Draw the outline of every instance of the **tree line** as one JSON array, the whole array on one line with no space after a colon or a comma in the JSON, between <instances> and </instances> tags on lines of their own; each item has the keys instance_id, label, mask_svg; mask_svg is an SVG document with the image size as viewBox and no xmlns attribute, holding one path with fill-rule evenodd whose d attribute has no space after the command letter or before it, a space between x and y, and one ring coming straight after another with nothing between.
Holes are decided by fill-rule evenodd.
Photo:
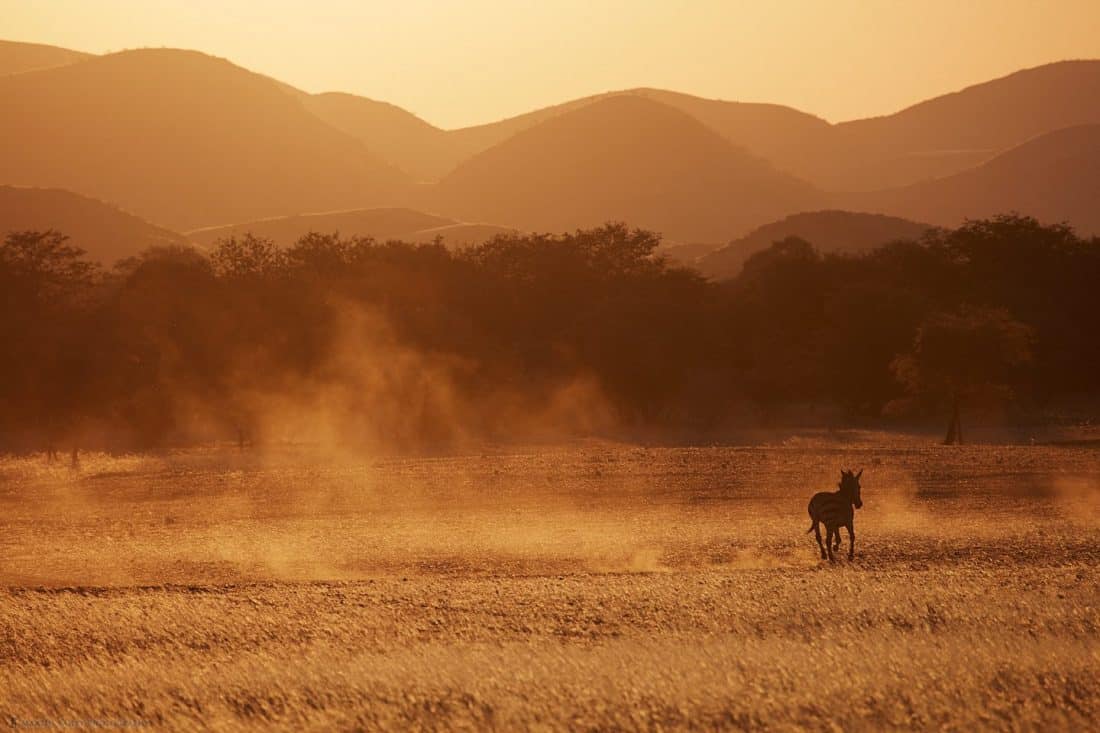
<instances>
[{"instance_id":1,"label":"tree line","mask_svg":"<svg viewBox=\"0 0 1100 733\"><path fill-rule=\"evenodd\" d=\"M58 232L12 232L0 248L0 333L7 356L0 364L0 449L31 450L68 442L119 449L148 449L219 436L274 440L277 415L307 438L321 430L331 439L417 445L465 437L510 438L552 422L566 432L605 425L652 430L719 432L733 424L796 419L822 407L851 420L948 420L948 440L961 439L960 411L992 406L1021 421L1068 404L1093 404L1100 391L1100 342L1093 331L1100 308L1100 240L1078 237L1071 228L1010 214L929 232L921 241L891 242L862 254L822 254L806 241L790 237L751 257L735 279L715 283L659 257L660 236L618 224L561 235L510 235L455 252L443 246L310 233L286 250L251 235L222 240L208 253L185 247L155 248L106 270L90 262Z\"/></svg>"}]
</instances>

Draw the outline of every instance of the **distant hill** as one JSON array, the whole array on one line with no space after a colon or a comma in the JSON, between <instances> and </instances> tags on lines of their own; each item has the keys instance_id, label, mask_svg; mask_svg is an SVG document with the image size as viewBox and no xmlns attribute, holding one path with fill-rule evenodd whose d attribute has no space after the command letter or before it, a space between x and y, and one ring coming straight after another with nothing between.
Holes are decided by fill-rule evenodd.
<instances>
[{"instance_id":1,"label":"distant hill","mask_svg":"<svg viewBox=\"0 0 1100 733\"><path fill-rule=\"evenodd\" d=\"M187 243L183 235L153 225L112 205L64 190L0 186L0 239L13 231L54 229L70 237L70 243L85 250L89 259L108 265L154 246Z\"/></svg>"},{"instance_id":2,"label":"distant hill","mask_svg":"<svg viewBox=\"0 0 1100 733\"><path fill-rule=\"evenodd\" d=\"M553 117L473 157L443 179L433 193L433 208L463 219L489 221L526 230L561 231L619 220L661 232L673 239L696 241L722 241L732 233L819 203L822 195L806 183L775 171L770 164L743 151L694 118L667 105L634 95L611 97Z\"/></svg>"},{"instance_id":3,"label":"distant hill","mask_svg":"<svg viewBox=\"0 0 1100 733\"><path fill-rule=\"evenodd\" d=\"M694 117L736 145L825 190L852 191L896 187L967 170L1036 135L1079 124L1100 122L1100 60L1058 62L1026 70L924 101L893 114L832 125L812 115L781 105L712 100L666 90L639 88L594 95L543 108L492 123L443 131L392 105L349 95L316 95L306 104L320 118L360 139L384 159L425 181L440 178L464 161L550 119L612 97L634 95L661 102Z\"/></svg>"},{"instance_id":4,"label":"distant hill","mask_svg":"<svg viewBox=\"0 0 1100 733\"><path fill-rule=\"evenodd\" d=\"M782 105L713 100L671 91L648 88L635 88L598 94L535 110L496 122L446 131L455 151L456 163L552 118L613 97L635 96L663 103L695 118L736 145L747 149L756 155L771 159L776 152L788 150L795 140L815 139L830 127L828 123L811 115Z\"/></svg>"},{"instance_id":5,"label":"distant hill","mask_svg":"<svg viewBox=\"0 0 1100 733\"><path fill-rule=\"evenodd\" d=\"M0 41L0 184L61 188L114 203L152 222L182 230L299 214L399 206L447 213L446 226L477 220L508 227L557 231L617 219L659 230L674 242L716 243L788 214L827 207L887 213L947 224L1012 204L1027 212L1066 218L1085 229L1095 217L1081 197L1089 197L1091 148L1057 135L1046 148L1028 141L1072 127L1100 124L1100 61L1067 61L1036 67L940 96L885 116L835 124L781 105L711 100L665 90L640 88L580 98L492 123L444 131L391 104L342 93L311 94L205 54L171 49L148 49L96 56L49 46ZM1030 181L984 180L993 174L1030 176ZM1055 170L1075 178L1054 180Z\"/></svg>"},{"instance_id":6,"label":"distant hill","mask_svg":"<svg viewBox=\"0 0 1100 733\"><path fill-rule=\"evenodd\" d=\"M445 131L431 125L412 114L394 105L344 93L325 93L303 96L302 101L306 109L333 127L357 138L381 158L404 171L417 180L434 180L457 162Z\"/></svg>"},{"instance_id":7,"label":"distant hill","mask_svg":"<svg viewBox=\"0 0 1100 733\"><path fill-rule=\"evenodd\" d=\"M391 203L408 182L404 174L376 159L360 141L320 121L281 85L222 60L191 51L149 49L95 57L61 67L0 77L0 183L61 187L114 202L150 220L180 229L311 210L327 210Z\"/></svg>"},{"instance_id":8,"label":"distant hill","mask_svg":"<svg viewBox=\"0 0 1100 733\"><path fill-rule=\"evenodd\" d=\"M444 176L465 160L547 120L612 97L637 96L661 102L691 115L734 143L767 158L792 147L793 143L828 131L830 125L823 120L787 107L777 105L710 100L669 91L640 88L605 93L572 100L495 122L451 130L438 129L406 111L392 105L353 95L334 93L309 96L305 101L306 107L324 121L360 139L381 157L420 180L431 181Z\"/></svg>"},{"instance_id":9,"label":"distant hill","mask_svg":"<svg viewBox=\"0 0 1100 733\"><path fill-rule=\"evenodd\" d=\"M303 103L309 111L328 124L357 138L388 163L406 172L418 181L434 182L449 172L461 162L525 129L567 110L588 104L596 98L585 98L538 110L498 122L453 130L444 130L431 125L405 110L390 104L355 95L342 93L325 93L305 96Z\"/></svg>"},{"instance_id":10,"label":"distant hill","mask_svg":"<svg viewBox=\"0 0 1100 733\"><path fill-rule=\"evenodd\" d=\"M891 115L836 124L829 135L792 148L793 158L776 157L776 163L830 190L867 190L904 185L926 179L954 174L985 162L997 154L1038 135L1081 124L1100 123L1100 60L1058 62L1025 70L922 102Z\"/></svg>"},{"instance_id":11,"label":"distant hill","mask_svg":"<svg viewBox=\"0 0 1100 733\"><path fill-rule=\"evenodd\" d=\"M693 265L704 274L715 279L728 279L737 275L745 262L751 255L768 248L775 242L793 236L806 240L823 252L861 252L892 241L917 239L931 226L891 216L835 210L825 210L795 214L757 228L748 234L699 258Z\"/></svg>"},{"instance_id":12,"label":"distant hill","mask_svg":"<svg viewBox=\"0 0 1100 733\"><path fill-rule=\"evenodd\" d=\"M663 103L695 118L734 144L756 155L773 161L787 159L803 149L808 140L818 141L828 134L830 126L826 121L795 109L781 105L708 99L672 91L649 88L635 88L585 97L492 123L450 131L448 135L457 142L464 153L472 154L504 140L513 135L554 117L612 97L635 96Z\"/></svg>"},{"instance_id":13,"label":"distant hill","mask_svg":"<svg viewBox=\"0 0 1100 733\"><path fill-rule=\"evenodd\" d=\"M403 109L386 103L350 94L327 93L310 96L304 103L309 110L325 122L359 139L389 163L405 171L418 181L434 182L453 170L458 164L522 131L569 110L584 106L603 97L588 97L537 110L493 123L450 130L435 127Z\"/></svg>"},{"instance_id":14,"label":"distant hill","mask_svg":"<svg viewBox=\"0 0 1100 733\"><path fill-rule=\"evenodd\" d=\"M980 165L995 155L1034 136L1073 125L1100 122L1100 61L1065 61L1033 68L930 99L890 115L830 125L820 118L780 105L713 100L666 90L640 88L612 92L576 99L491 123L452 130L439 129L396 107L350 95L316 95L306 105L323 120L357 137L387 161L413 174L418 180L437 180L462 162L548 120L612 97L632 95L659 101L692 116L734 144L823 189L845 191L890 188L952 174Z\"/></svg>"},{"instance_id":15,"label":"distant hill","mask_svg":"<svg viewBox=\"0 0 1100 733\"><path fill-rule=\"evenodd\" d=\"M91 54L42 44L7 41L0 40L0 75L10 74L65 65L91 57Z\"/></svg>"},{"instance_id":16,"label":"distant hill","mask_svg":"<svg viewBox=\"0 0 1100 733\"><path fill-rule=\"evenodd\" d=\"M471 224L406 208L373 208L269 218L232 225L199 229L187 233L189 240L208 247L220 239L249 233L272 240L281 247L289 247L308 232L333 233L338 232L343 236L369 236L379 241L398 239L413 242L431 242L437 236L443 237L444 243L453 246L462 246L487 240L498 234L514 231L506 228L483 224Z\"/></svg>"},{"instance_id":17,"label":"distant hill","mask_svg":"<svg viewBox=\"0 0 1100 733\"><path fill-rule=\"evenodd\" d=\"M867 211L875 211L929 221L939 225L955 226L967 218L981 218L1012 211L1033 216L1045 222L1068 222L1084 235L1100 233L1100 124L1073 127L1041 135L1001 154L979 167L949 177L924 182L901 188L850 196L847 205Z\"/></svg>"},{"instance_id":18,"label":"distant hill","mask_svg":"<svg viewBox=\"0 0 1100 733\"><path fill-rule=\"evenodd\" d=\"M825 120L789 107L774 104L754 103L707 99L671 91L642 88L628 92L664 103L690 115L720 134L732 143L785 168L789 168L788 159L800 154L808 143L827 144L831 126Z\"/></svg>"}]
</instances>

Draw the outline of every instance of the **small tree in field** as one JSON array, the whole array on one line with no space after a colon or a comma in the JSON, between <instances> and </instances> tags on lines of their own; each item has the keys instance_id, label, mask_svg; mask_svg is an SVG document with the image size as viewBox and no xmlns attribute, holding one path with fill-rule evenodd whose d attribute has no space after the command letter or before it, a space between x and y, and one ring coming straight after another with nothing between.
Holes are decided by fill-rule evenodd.
<instances>
[{"instance_id":1,"label":"small tree in field","mask_svg":"<svg viewBox=\"0 0 1100 733\"><path fill-rule=\"evenodd\" d=\"M896 358L892 364L893 373L911 395L923 402L950 406L951 415L944 444L959 444L963 443L960 412L963 403L979 401L1002 401L1012 397L1012 386L1019 378L1021 368L1031 361L1032 331L1028 326L1011 318L1008 312L1002 309L968 308L956 313L937 313L927 318L918 329L911 351Z\"/></svg>"}]
</instances>

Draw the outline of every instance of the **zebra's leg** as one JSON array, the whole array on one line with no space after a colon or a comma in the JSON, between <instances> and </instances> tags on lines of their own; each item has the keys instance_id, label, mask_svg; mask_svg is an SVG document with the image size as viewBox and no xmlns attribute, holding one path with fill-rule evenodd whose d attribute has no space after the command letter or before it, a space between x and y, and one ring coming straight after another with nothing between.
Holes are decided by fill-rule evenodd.
<instances>
[{"instance_id":1,"label":"zebra's leg","mask_svg":"<svg viewBox=\"0 0 1100 733\"><path fill-rule=\"evenodd\" d=\"M854 559L854 523L847 523L847 528L849 543L849 548L848 559L850 560ZM839 545L839 529L837 535Z\"/></svg>"},{"instance_id":2,"label":"zebra's leg","mask_svg":"<svg viewBox=\"0 0 1100 733\"><path fill-rule=\"evenodd\" d=\"M826 541L827 555L827 559L831 561L835 561L833 546L833 539L834 533L839 534L839 529L835 527L831 527L827 525Z\"/></svg>"},{"instance_id":3,"label":"zebra's leg","mask_svg":"<svg viewBox=\"0 0 1100 733\"><path fill-rule=\"evenodd\" d=\"M818 521L814 521L813 527L816 537L817 543L819 547L821 554L821 559L826 559L827 557L825 546L822 544L822 539Z\"/></svg>"}]
</instances>

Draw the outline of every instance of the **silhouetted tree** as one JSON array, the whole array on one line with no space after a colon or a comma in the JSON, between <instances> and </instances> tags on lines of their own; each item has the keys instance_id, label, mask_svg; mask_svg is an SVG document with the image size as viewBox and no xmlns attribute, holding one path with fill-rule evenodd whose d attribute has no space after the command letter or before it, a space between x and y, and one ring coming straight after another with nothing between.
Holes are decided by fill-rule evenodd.
<instances>
[{"instance_id":1,"label":"silhouetted tree","mask_svg":"<svg viewBox=\"0 0 1100 733\"><path fill-rule=\"evenodd\" d=\"M218 240L210 256L215 273L220 277L230 279L256 278L269 276L280 271L284 264L284 254L271 239L256 237L250 231L240 237L232 236Z\"/></svg>"},{"instance_id":2,"label":"silhouetted tree","mask_svg":"<svg viewBox=\"0 0 1100 733\"><path fill-rule=\"evenodd\" d=\"M1010 214L929 233L919 242L893 242L866 253L820 255L809 242L790 237L751 257L734 280L715 284L658 257L659 235L617 224L562 234L507 235L458 252L443 247L310 232L287 250L249 234L220 241L209 255L188 247L154 248L104 273L58 232L12 232L0 247L0 338L13 358L0 361L0 444L14 446L85 432L139 448L192 438L191 425L217 425L226 438L263 437L255 406L294 387L355 378L355 368L331 369L348 342L370 344L381 328L387 348L361 358L385 360L388 351L417 355L420 365L443 365L450 397L464 405L467 432L508 435L508 419L495 406L518 396L532 403L577 380L596 385L625 424L654 428L717 427L748 404L777 417L787 410L836 405L864 419L905 401L952 412L950 440L960 438L956 409L1013 392L1039 408L1100 398L1100 341L1092 331L1100 305L1100 240L1079 238L1070 228ZM370 415L413 439L445 437L433 408L402 383L389 385L396 399L413 403L409 415ZM351 389L333 409L363 412L371 403Z\"/></svg>"},{"instance_id":3,"label":"silhouetted tree","mask_svg":"<svg viewBox=\"0 0 1100 733\"><path fill-rule=\"evenodd\" d=\"M956 313L938 313L931 316L919 327L910 352L897 358L892 365L895 375L911 395L939 403L948 402L951 406L951 417L944 443L949 444L962 443L960 411L964 402L974 400L1002 400L1011 397L1013 384L1019 381L1020 367L1031 361L1032 332L1029 327L1013 319L1002 309L967 308Z\"/></svg>"},{"instance_id":4,"label":"silhouetted tree","mask_svg":"<svg viewBox=\"0 0 1100 733\"><path fill-rule=\"evenodd\" d=\"M110 406L116 417L128 427L138 445L147 449L172 434L178 422L186 421L188 411L194 403L217 405L231 401L233 396L224 383L228 357L233 351L234 314L226 312L224 298L208 258L193 248L176 246L152 249L115 267L118 281L101 309L101 338L109 343L114 362L101 376L100 390L110 396Z\"/></svg>"},{"instance_id":5,"label":"silhouetted tree","mask_svg":"<svg viewBox=\"0 0 1100 733\"><path fill-rule=\"evenodd\" d=\"M823 395L822 368L824 354L821 321L825 300L831 284L825 274L824 260L811 244L797 237L789 237L747 259L739 277L727 286L728 326L742 351L743 369L740 375L744 387L756 402L769 410L781 403L811 401Z\"/></svg>"},{"instance_id":6,"label":"silhouetted tree","mask_svg":"<svg viewBox=\"0 0 1100 733\"><path fill-rule=\"evenodd\" d=\"M23 231L9 233L0 249L0 340L11 357L0 362L0 405L6 418L18 424L37 426L51 456L60 437L74 434L82 417L91 409L95 396L89 388L95 344L87 325L98 266L83 259L84 251L68 244L68 237L50 229L43 232Z\"/></svg>"}]
</instances>

